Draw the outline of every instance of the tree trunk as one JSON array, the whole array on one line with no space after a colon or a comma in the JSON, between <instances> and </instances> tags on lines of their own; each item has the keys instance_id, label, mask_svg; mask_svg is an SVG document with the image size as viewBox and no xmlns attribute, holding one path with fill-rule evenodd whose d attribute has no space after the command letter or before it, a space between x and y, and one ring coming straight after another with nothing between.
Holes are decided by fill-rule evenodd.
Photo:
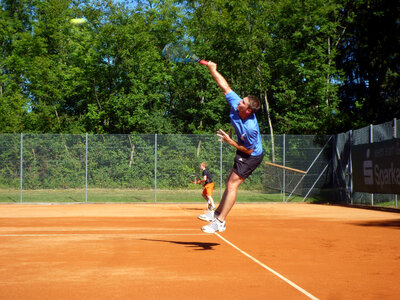
<instances>
[{"instance_id":1,"label":"tree trunk","mask_svg":"<svg viewBox=\"0 0 400 300\"><path fill-rule=\"evenodd\" d=\"M264 98L266 106L268 122L269 123L271 139L271 146L272 158L272 162L275 162L275 150L274 135L272 123L270 116L270 111L268 99L267 95L267 91L264 91Z\"/></svg>"}]
</instances>

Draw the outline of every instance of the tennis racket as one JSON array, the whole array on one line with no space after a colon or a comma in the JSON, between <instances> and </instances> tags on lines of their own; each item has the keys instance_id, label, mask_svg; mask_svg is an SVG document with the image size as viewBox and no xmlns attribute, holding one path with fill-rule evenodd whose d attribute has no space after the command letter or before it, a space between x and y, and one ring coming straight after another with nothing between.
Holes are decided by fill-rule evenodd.
<instances>
[{"instance_id":1,"label":"tennis racket","mask_svg":"<svg viewBox=\"0 0 400 300\"><path fill-rule=\"evenodd\" d=\"M190 62L199 63L204 65L208 65L208 62L199 58L189 50L189 48L181 44L177 43L168 43L164 48L162 52L163 56L168 60L174 63L192 63Z\"/></svg>"}]
</instances>

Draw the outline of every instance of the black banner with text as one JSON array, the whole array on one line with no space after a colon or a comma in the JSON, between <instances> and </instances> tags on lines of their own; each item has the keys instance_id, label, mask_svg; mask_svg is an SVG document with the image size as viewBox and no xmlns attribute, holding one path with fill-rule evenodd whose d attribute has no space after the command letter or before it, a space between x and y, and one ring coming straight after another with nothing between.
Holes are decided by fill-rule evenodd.
<instances>
[{"instance_id":1,"label":"black banner with text","mask_svg":"<svg viewBox=\"0 0 400 300\"><path fill-rule=\"evenodd\" d=\"M355 192L379 193L384 194L400 194L400 139L386 140L388 141L353 146L351 152L353 176L353 188Z\"/></svg>"}]
</instances>

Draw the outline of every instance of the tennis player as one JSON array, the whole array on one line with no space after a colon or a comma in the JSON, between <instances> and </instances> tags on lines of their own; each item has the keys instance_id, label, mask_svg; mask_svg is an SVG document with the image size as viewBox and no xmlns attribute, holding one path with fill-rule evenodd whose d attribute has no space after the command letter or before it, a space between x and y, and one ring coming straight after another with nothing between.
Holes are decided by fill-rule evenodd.
<instances>
[{"instance_id":1,"label":"tennis player","mask_svg":"<svg viewBox=\"0 0 400 300\"><path fill-rule=\"evenodd\" d=\"M221 139L219 140L227 143L236 149L236 154L233 167L227 181L225 190L220 203L217 209L198 216L199 219L210 222L210 224L202 227L202 231L208 233L223 232L226 228L226 218L236 201L239 186L244 182L261 163L263 159L263 152L259 127L255 114L259 109L261 105L259 99L250 95L242 99L232 90L226 80L217 70L217 65L210 61L207 65L212 76L224 93L226 100L231 107L229 116L237 136L237 141L233 140L229 135L222 130L218 130L217 134Z\"/></svg>"},{"instance_id":2,"label":"tennis player","mask_svg":"<svg viewBox=\"0 0 400 300\"><path fill-rule=\"evenodd\" d=\"M202 184L204 188L204 189L202 193L203 198L207 201L207 207L208 211L212 211L215 210L215 204L212 195L214 187L214 183L212 179L211 175L208 169L207 168L207 163L203 161L200 165L200 169L202 170L202 179L197 180L196 184Z\"/></svg>"}]
</instances>

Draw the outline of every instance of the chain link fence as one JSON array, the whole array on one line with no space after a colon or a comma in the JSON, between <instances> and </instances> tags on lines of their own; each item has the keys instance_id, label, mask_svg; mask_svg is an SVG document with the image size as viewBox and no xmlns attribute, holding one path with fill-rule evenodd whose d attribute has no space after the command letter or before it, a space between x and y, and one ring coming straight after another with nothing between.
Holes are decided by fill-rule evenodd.
<instances>
[{"instance_id":1,"label":"chain link fence","mask_svg":"<svg viewBox=\"0 0 400 300\"><path fill-rule=\"evenodd\" d=\"M0 202L15 203L58 202L146 202L203 201L200 195L202 187L191 183L194 176L201 177L200 162L207 162L215 184L214 199L221 199L225 185L225 181L231 170L236 149L219 141L215 135L137 135L1 134L0 139ZM265 156L263 160L306 172L306 174L279 167L262 164L240 187L238 201L305 201L370 205L397 207L397 195L360 193L353 191L352 183L351 146L388 140L400 137L400 127L396 118L393 121L378 125L373 125L339 134L328 136L284 135L263 135L262 139Z\"/></svg>"},{"instance_id":2,"label":"chain link fence","mask_svg":"<svg viewBox=\"0 0 400 300\"><path fill-rule=\"evenodd\" d=\"M215 184L214 199L221 199L225 185L225 181L231 170L236 150L225 143L221 143L215 135L120 135L25 134L0 134L0 202L22 203L43 202L158 202L181 201L201 201L201 187L190 182L193 175L200 177L201 173L199 168L200 162L207 162ZM332 136L312 136L278 135L272 139L270 135L262 135L265 156L264 160L305 171L306 175L281 168L268 166L263 163L241 186L238 201L303 201L309 199L316 201L333 201L332 182Z\"/></svg>"}]
</instances>

